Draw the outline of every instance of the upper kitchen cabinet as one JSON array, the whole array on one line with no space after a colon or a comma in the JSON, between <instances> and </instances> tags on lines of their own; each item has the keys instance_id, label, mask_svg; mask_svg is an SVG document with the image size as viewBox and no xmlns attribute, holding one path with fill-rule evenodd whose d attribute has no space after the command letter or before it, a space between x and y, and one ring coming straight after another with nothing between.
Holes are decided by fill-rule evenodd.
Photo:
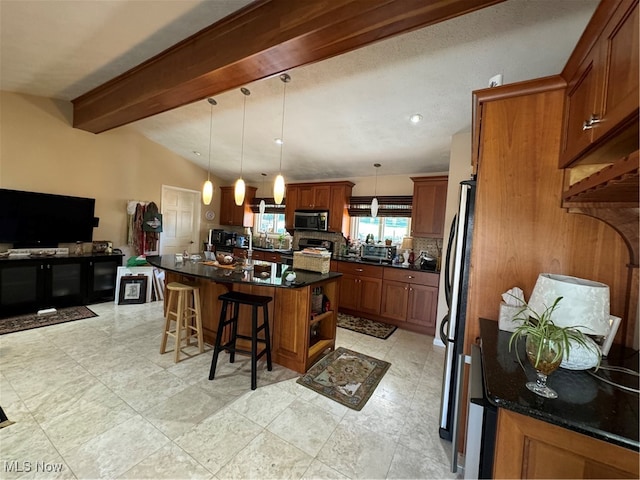
<instances>
[{"instance_id":1,"label":"upper kitchen cabinet","mask_svg":"<svg viewBox=\"0 0 640 480\"><path fill-rule=\"evenodd\" d=\"M328 230L336 232L342 232L345 236L349 234L349 217L347 208L354 183L347 181L333 182L290 184L286 185L285 216L285 228L292 232L294 228L294 210L329 210Z\"/></svg>"},{"instance_id":2,"label":"upper kitchen cabinet","mask_svg":"<svg viewBox=\"0 0 640 480\"><path fill-rule=\"evenodd\" d=\"M560 168L565 167L585 156L591 156L588 163L601 163L603 152L597 152L603 141L607 141L607 151L633 150L638 148L638 77L640 52L638 46L638 0L619 0L602 2L561 75L568 81L565 100L563 134L560 158ZM609 142L615 136L615 142Z\"/></svg>"},{"instance_id":3,"label":"upper kitchen cabinet","mask_svg":"<svg viewBox=\"0 0 640 480\"><path fill-rule=\"evenodd\" d=\"M298 187L298 205L297 209L328 210L330 206L331 187L327 184L300 184Z\"/></svg>"},{"instance_id":4,"label":"upper kitchen cabinet","mask_svg":"<svg viewBox=\"0 0 640 480\"><path fill-rule=\"evenodd\" d=\"M442 238L444 231L444 226L448 180L448 176L433 176L431 177L411 177L414 183L411 230L412 236L419 237Z\"/></svg>"},{"instance_id":5,"label":"upper kitchen cabinet","mask_svg":"<svg viewBox=\"0 0 640 480\"><path fill-rule=\"evenodd\" d=\"M253 214L251 210L251 205L255 197L257 189L254 187L246 186L245 198L243 203L240 207L235 204L234 191L234 186L220 186L221 194L220 225L231 226L249 227L253 225Z\"/></svg>"},{"instance_id":6,"label":"upper kitchen cabinet","mask_svg":"<svg viewBox=\"0 0 640 480\"><path fill-rule=\"evenodd\" d=\"M562 195L562 204L569 212L582 214L597 218L614 227L624 239L630 252L630 264L637 266L640 256L638 219L640 163L638 152L639 144L638 98L639 62L639 17L638 0L602 1L561 74L568 81L565 97L563 133L560 155L560 167L566 169ZM635 319L635 310L628 310L630 317ZM637 268L632 276L637 283L638 273Z\"/></svg>"}]
</instances>

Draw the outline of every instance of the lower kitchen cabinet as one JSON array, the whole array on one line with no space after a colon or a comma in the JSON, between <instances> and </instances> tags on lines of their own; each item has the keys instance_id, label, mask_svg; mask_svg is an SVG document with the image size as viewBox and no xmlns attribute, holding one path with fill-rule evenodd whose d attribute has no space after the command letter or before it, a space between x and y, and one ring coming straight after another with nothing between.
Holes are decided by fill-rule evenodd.
<instances>
[{"instance_id":1,"label":"lower kitchen cabinet","mask_svg":"<svg viewBox=\"0 0 640 480\"><path fill-rule=\"evenodd\" d=\"M383 268L384 276L382 287L382 295L380 315L386 319L391 320L398 326L423 333L433 335L435 331L439 276L434 273L400 269L396 268Z\"/></svg>"},{"instance_id":2,"label":"lower kitchen cabinet","mask_svg":"<svg viewBox=\"0 0 640 480\"><path fill-rule=\"evenodd\" d=\"M637 479L639 472L638 453L634 451L574 431L501 408L498 414L498 419L493 478L629 478Z\"/></svg>"},{"instance_id":3,"label":"lower kitchen cabinet","mask_svg":"<svg viewBox=\"0 0 640 480\"><path fill-rule=\"evenodd\" d=\"M350 310L352 314L365 314L380 315L380 300L382 288L382 276L383 272L381 267L356 263L342 262L338 262L338 271L343 274L341 281L340 310Z\"/></svg>"}]
</instances>

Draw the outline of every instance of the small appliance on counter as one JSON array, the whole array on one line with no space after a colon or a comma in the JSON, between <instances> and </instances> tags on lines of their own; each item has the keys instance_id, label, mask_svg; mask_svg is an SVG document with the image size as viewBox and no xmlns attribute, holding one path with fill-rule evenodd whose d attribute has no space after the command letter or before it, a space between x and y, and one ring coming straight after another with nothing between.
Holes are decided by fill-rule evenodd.
<instances>
[{"instance_id":1,"label":"small appliance on counter","mask_svg":"<svg viewBox=\"0 0 640 480\"><path fill-rule=\"evenodd\" d=\"M362 244L360 251L360 256L362 260L381 262L391 263L396 256L397 252L397 246L388 246L381 244Z\"/></svg>"},{"instance_id":2,"label":"small appliance on counter","mask_svg":"<svg viewBox=\"0 0 640 480\"><path fill-rule=\"evenodd\" d=\"M426 251L421 251L419 259L419 265L421 270L432 271L437 271L437 259L433 257Z\"/></svg>"}]
</instances>

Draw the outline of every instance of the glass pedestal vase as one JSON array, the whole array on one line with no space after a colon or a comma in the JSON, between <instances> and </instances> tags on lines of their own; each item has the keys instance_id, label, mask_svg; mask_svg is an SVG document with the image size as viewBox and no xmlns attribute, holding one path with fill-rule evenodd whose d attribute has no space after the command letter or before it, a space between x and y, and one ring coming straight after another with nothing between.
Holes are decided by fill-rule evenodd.
<instances>
[{"instance_id":1,"label":"glass pedestal vase","mask_svg":"<svg viewBox=\"0 0 640 480\"><path fill-rule=\"evenodd\" d=\"M562 360L562 344L545 339L541 339L531 336L527 336L526 341L526 351L528 359L531 364L536 370L536 381L529 382L525 385L528 389L543 397L553 399L558 397L557 393L546 384L548 376L558 368Z\"/></svg>"}]
</instances>

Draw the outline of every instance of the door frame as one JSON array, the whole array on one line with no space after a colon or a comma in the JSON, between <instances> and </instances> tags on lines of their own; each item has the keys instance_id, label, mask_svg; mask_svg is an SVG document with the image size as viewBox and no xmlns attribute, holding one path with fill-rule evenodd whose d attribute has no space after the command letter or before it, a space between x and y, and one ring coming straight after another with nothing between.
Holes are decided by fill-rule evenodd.
<instances>
[{"instance_id":1,"label":"door frame","mask_svg":"<svg viewBox=\"0 0 640 480\"><path fill-rule=\"evenodd\" d=\"M161 184L161 213L164 213L165 197L165 191L170 190L190 193L197 197L197 200L194 204L194 211L195 219L192 234L195 239L195 242L198 247L198 252L200 249L199 241L200 243L201 219L202 211L201 192L197 190L188 189L180 187L176 187L171 185ZM161 233L159 244L159 252L162 256L164 247L163 237Z\"/></svg>"}]
</instances>

